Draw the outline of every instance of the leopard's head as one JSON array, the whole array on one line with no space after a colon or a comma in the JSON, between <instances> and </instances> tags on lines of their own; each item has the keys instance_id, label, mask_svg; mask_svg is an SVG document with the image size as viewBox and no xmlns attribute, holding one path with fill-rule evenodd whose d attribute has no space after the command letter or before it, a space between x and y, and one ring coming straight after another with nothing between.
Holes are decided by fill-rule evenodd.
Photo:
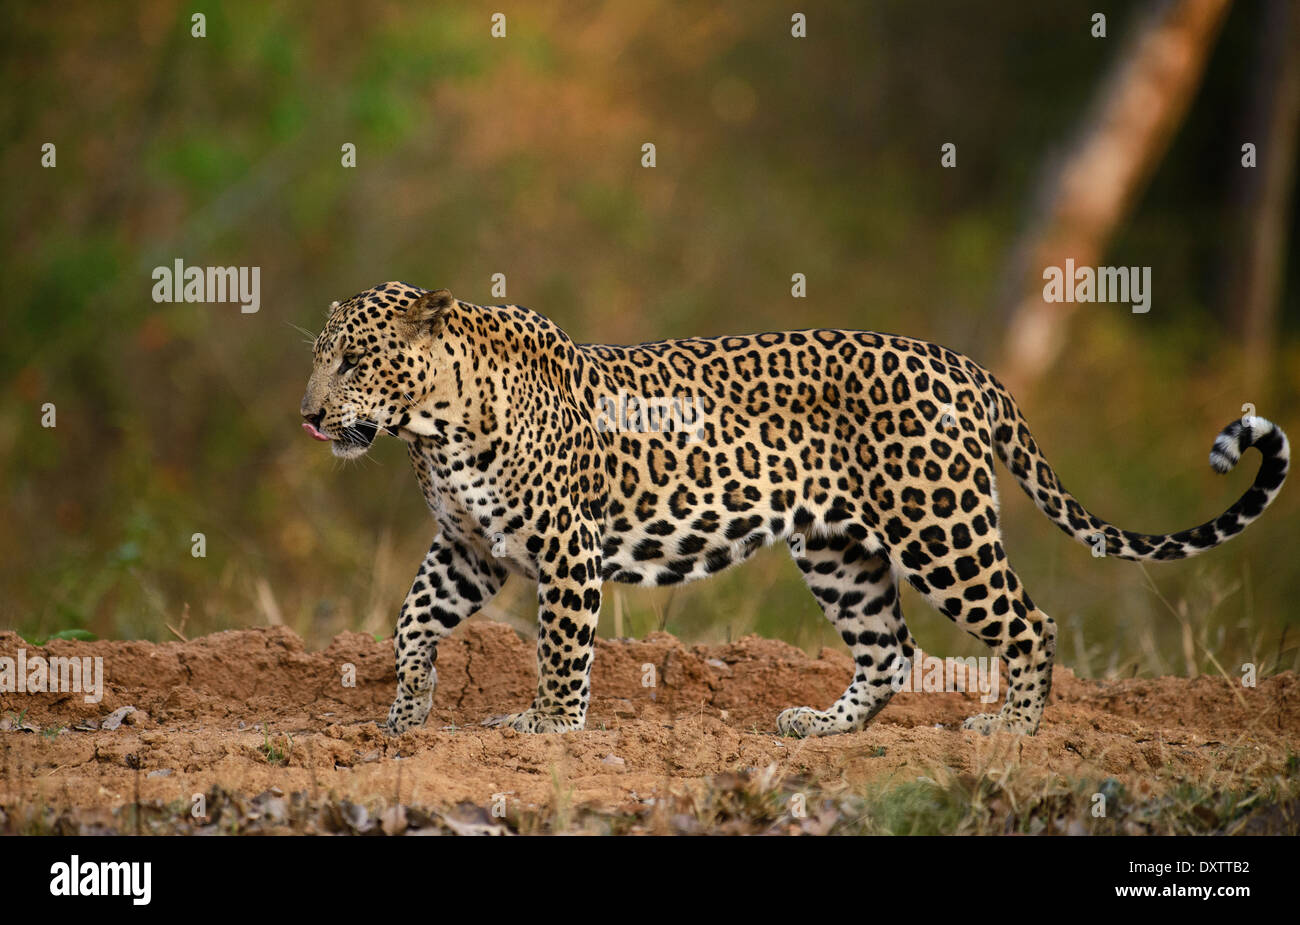
<instances>
[{"instance_id":1,"label":"leopard's head","mask_svg":"<svg viewBox=\"0 0 1300 925\"><path fill-rule=\"evenodd\" d=\"M448 310L456 303L448 289L425 290L399 282L389 282L360 293L342 303L332 303L327 323L315 342L313 367L300 408L306 430L314 439L330 441L333 454L346 459L364 454L382 429L395 435L409 423L413 412L429 394L434 381L433 346Z\"/></svg>"}]
</instances>

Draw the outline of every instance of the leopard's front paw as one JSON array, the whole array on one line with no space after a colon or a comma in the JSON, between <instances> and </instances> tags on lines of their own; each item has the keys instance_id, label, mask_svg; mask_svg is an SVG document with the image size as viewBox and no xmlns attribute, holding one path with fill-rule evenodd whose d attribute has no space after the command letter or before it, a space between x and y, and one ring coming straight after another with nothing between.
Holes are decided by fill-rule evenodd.
<instances>
[{"instance_id":1,"label":"leopard's front paw","mask_svg":"<svg viewBox=\"0 0 1300 925\"><path fill-rule=\"evenodd\" d=\"M483 721L482 725L492 727L508 727L520 732L531 733L556 733L582 730L585 726L585 716L575 716L567 714L544 713L533 708L521 712L493 717Z\"/></svg>"},{"instance_id":2,"label":"leopard's front paw","mask_svg":"<svg viewBox=\"0 0 1300 925\"><path fill-rule=\"evenodd\" d=\"M827 735L844 730L837 728L834 719L829 713L806 707L797 707L784 710L778 717L776 723L778 732L785 736L805 737Z\"/></svg>"},{"instance_id":3,"label":"leopard's front paw","mask_svg":"<svg viewBox=\"0 0 1300 925\"><path fill-rule=\"evenodd\" d=\"M399 691L390 709L385 729L390 735L397 735L422 725L431 711L434 687L414 694L409 693L399 685Z\"/></svg>"}]
</instances>

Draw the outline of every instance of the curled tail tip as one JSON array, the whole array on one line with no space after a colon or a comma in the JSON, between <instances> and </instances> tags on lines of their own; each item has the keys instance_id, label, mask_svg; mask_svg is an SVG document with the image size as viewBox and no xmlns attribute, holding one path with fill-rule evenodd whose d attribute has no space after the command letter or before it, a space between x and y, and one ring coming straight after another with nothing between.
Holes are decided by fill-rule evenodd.
<instances>
[{"instance_id":1,"label":"curled tail tip","mask_svg":"<svg viewBox=\"0 0 1300 925\"><path fill-rule=\"evenodd\" d=\"M1214 470L1220 473L1226 473L1232 470L1239 461L1240 457L1240 451L1237 444L1236 435L1232 433L1232 428L1240 425L1234 424L1225 429L1216 439L1209 455L1210 464Z\"/></svg>"},{"instance_id":2,"label":"curled tail tip","mask_svg":"<svg viewBox=\"0 0 1300 925\"><path fill-rule=\"evenodd\" d=\"M1260 442L1261 439L1279 428L1266 418L1251 415L1235 421L1224 428L1216 438L1210 453L1210 464L1217 472L1226 473L1233 469L1240 460L1242 451Z\"/></svg>"}]
</instances>

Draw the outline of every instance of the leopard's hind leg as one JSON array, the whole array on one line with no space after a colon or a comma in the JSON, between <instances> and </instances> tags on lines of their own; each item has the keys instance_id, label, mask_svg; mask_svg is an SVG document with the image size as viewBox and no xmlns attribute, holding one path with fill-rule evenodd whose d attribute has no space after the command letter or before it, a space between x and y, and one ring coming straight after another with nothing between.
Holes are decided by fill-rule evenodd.
<instances>
[{"instance_id":1,"label":"leopard's hind leg","mask_svg":"<svg viewBox=\"0 0 1300 925\"><path fill-rule=\"evenodd\" d=\"M1055 622L1035 605L1007 560L996 528L979 522L973 536L960 525L943 539L930 528L927 544L910 544L899 556L903 576L939 610L972 635L989 645L1005 662L1007 690L1002 709L997 714L980 714L966 719L964 727L988 734L997 730L1032 735L1037 731L1051 688L1056 636ZM962 546L953 548L953 535Z\"/></svg>"},{"instance_id":2,"label":"leopard's hind leg","mask_svg":"<svg viewBox=\"0 0 1300 925\"><path fill-rule=\"evenodd\" d=\"M898 592L888 559L845 536L825 538L797 535L789 541L796 562L823 611L849 647L855 663L855 673L849 687L829 709L823 711L807 707L788 708L777 717L777 728L783 735L816 736L859 730L886 705L895 691L894 681L904 669L904 661L912 657L914 644L902 616Z\"/></svg>"}]
</instances>

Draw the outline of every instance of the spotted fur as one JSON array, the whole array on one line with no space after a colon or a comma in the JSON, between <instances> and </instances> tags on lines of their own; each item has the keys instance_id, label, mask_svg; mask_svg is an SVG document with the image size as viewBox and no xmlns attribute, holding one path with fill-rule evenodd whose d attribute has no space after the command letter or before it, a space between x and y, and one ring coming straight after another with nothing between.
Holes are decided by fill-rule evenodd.
<instances>
[{"instance_id":1,"label":"spotted fur","mask_svg":"<svg viewBox=\"0 0 1300 925\"><path fill-rule=\"evenodd\" d=\"M536 582L538 686L531 706L495 721L525 732L575 731L585 723L603 581L648 586L675 584L716 574L775 541L788 543L814 597L851 651L857 669L849 688L827 711L802 706L781 712L775 724L783 734L819 735L859 729L887 703L915 648L899 607L899 582L905 581L1007 662L1009 691L999 713L971 717L966 728L1034 733L1050 692L1056 625L1031 599L1008 561L1001 539L994 465L996 455L1049 519L1076 539L1124 559L1178 559L1202 553L1244 530L1275 498L1287 473L1289 449L1283 430L1258 416L1228 425L1215 442L1210 462L1222 473L1253 445L1264 459L1253 484L1225 514L1189 531L1157 536L1121 530L1087 512L1060 483L1032 436L1014 399L990 373L962 354L912 338L858 331L814 330L667 341L634 346L578 345L544 316L517 306L481 306L394 281L335 304L316 343L314 367L301 408L306 427L341 456L360 455L382 431L402 438L439 531L400 610L396 635L398 691L387 724L395 734L423 723L432 705L437 641L486 604L511 572ZM694 411L636 430L604 401L620 395L690 404Z\"/></svg>"}]
</instances>

